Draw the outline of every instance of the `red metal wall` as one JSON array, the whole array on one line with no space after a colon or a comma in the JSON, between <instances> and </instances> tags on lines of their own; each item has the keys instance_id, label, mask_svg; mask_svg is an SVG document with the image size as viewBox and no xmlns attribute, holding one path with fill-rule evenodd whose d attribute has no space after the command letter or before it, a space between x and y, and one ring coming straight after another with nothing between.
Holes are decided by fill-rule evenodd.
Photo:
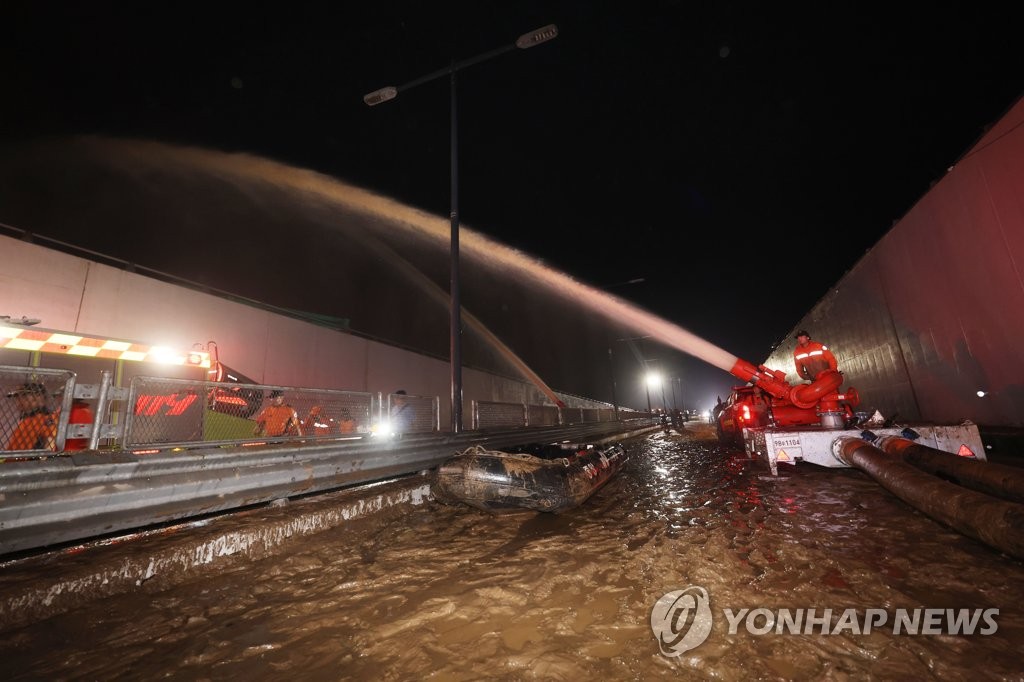
<instances>
[{"instance_id":1,"label":"red metal wall","mask_svg":"<svg viewBox=\"0 0 1024 682\"><path fill-rule=\"evenodd\" d=\"M865 406L890 414L897 411L902 418L946 422L967 418L984 425L1024 426L1024 102L1022 98L793 329L805 328L834 350L847 381L861 392ZM790 335L765 362L771 367L786 370L795 381L792 353L795 344Z\"/></svg>"}]
</instances>

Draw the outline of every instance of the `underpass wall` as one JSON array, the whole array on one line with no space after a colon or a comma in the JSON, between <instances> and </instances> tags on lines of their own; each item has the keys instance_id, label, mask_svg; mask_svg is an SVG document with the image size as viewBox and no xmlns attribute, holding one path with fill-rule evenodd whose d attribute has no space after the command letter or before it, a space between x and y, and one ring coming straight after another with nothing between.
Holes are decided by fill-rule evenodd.
<instances>
[{"instance_id":1,"label":"underpass wall","mask_svg":"<svg viewBox=\"0 0 1024 682\"><path fill-rule=\"evenodd\" d=\"M793 332L804 328L834 351L847 383L861 391L863 406L905 418L949 423L965 419L991 426L1024 426L1024 255L1024 100L1020 100L948 172L799 322L764 363L788 373L790 381L797 382L793 360Z\"/></svg>"},{"instance_id":2,"label":"underpass wall","mask_svg":"<svg viewBox=\"0 0 1024 682\"><path fill-rule=\"evenodd\" d=\"M230 300L5 236L0 236L0 314L41 319L40 328L94 335L186 350L196 345L216 341L221 361L257 383L387 393L402 389L413 395L440 396L442 429L450 423L450 381L447 361ZM530 383L464 367L464 415L468 415L471 400L544 403L547 399ZM114 370L114 362L44 353L38 365L78 371L80 382L97 383L101 369ZM126 374L174 375L164 366L126 362ZM28 351L0 350L0 364L28 365L32 360ZM598 402L566 395L563 400L571 406L606 406Z\"/></svg>"}]
</instances>

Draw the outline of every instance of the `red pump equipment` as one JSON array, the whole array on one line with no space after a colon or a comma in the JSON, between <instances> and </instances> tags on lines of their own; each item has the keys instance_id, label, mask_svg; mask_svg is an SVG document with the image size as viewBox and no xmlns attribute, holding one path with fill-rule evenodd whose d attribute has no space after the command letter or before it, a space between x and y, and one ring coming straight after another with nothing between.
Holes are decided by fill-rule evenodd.
<instances>
[{"instance_id":1,"label":"red pump equipment","mask_svg":"<svg viewBox=\"0 0 1024 682\"><path fill-rule=\"evenodd\" d=\"M859 405L859 396L855 388L850 388L844 393L838 392L844 379L839 371L829 370L820 373L812 383L793 386L786 381L784 372L756 365L738 358L729 372L743 381L751 383L772 397L771 404L772 416L777 426L820 424L823 428L842 428L846 419L852 417L852 407Z\"/></svg>"}]
</instances>

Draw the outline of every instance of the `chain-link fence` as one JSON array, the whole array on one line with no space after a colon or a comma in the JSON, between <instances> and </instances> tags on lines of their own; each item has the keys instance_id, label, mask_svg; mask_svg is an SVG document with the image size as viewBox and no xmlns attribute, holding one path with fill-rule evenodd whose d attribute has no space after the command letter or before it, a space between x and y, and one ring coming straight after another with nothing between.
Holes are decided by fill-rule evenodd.
<instances>
[{"instance_id":1,"label":"chain-link fence","mask_svg":"<svg viewBox=\"0 0 1024 682\"><path fill-rule=\"evenodd\" d=\"M0 407L0 457L10 452L26 458L89 448L119 447L139 453L181 447L346 438L369 434L429 433L440 431L439 397L393 393L383 397L370 393L134 376L128 390L110 386L109 372L100 386L76 386L74 372L63 370L0 366L0 386L4 395ZM472 401L472 429L579 424L614 420L614 410L603 408L560 408L550 405Z\"/></svg>"},{"instance_id":2,"label":"chain-link fence","mask_svg":"<svg viewBox=\"0 0 1024 682\"><path fill-rule=\"evenodd\" d=\"M501 427L521 427L527 425L527 409L526 404L485 401L478 401L474 400L471 404L472 417L471 421L473 430Z\"/></svg>"},{"instance_id":3,"label":"chain-link fence","mask_svg":"<svg viewBox=\"0 0 1024 682\"><path fill-rule=\"evenodd\" d=\"M392 393L387 396L385 409L381 421L381 429L393 434L406 433L423 433L440 431L439 399L435 396L429 396L409 395L405 393Z\"/></svg>"},{"instance_id":4,"label":"chain-link fence","mask_svg":"<svg viewBox=\"0 0 1024 682\"><path fill-rule=\"evenodd\" d=\"M556 426L560 424L560 419L559 408L554 405L526 405L527 415L526 426Z\"/></svg>"},{"instance_id":5,"label":"chain-link fence","mask_svg":"<svg viewBox=\"0 0 1024 682\"><path fill-rule=\"evenodd\" d=\"M0 370L0 387L2 394L0 405L0 457L8 457L10 452L20 456L35 456L62 451L65 445L66 431L71 414L75 379L75 373L64 370L2 366Z\"/></svg>"},{"instance_id":6,"label":"chain-link fence","mask_svg":"<svg viewBox=\"0 0 1024 682\"><path fill-rule=\"evenodd\" d=\"M128 401L131 407L126 418L124 442L126 448L142 448L155 445L224 444L243 442L270 442L297 439L334 439L368 433L376 420L375 402L371 393L242 384L228 384L136 376L132 381Z\"/></svg>"},{"instance_id":7,"label":"chain-link fence","mask_svg":"<svg viewBox=\"0 0 1024 682\"><path fill-rule=\"evenodd\" d=\"M518 403L483 401L472 401L472 429L481 429L508 427L537 426L554 426L562 424L574 424L615 421L615 410L608 408L561 408L551 405L530 405Z\"/></svg>"}]
</instances>

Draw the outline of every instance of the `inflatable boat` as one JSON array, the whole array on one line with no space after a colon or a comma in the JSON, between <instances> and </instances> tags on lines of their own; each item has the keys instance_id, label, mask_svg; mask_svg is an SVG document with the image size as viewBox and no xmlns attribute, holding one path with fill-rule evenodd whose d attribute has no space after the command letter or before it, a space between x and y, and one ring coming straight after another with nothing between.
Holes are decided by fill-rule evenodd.
<instances>
[{"instance_id":1,"label":"inflatable boat","mask_svg":"<svg viewBox=\"0 0 1024 682\"><path fill-rule=\"evenodd\" d=\"M433 496L444 503L460 502L486 511L497 512L529 509L546 512L560 512L580 505L612 478L626 461L626 454L621 445L596 446L565 443L525 446L509 452L490 450L478 445L458 453L440 465L435 474L432 487Z\"/></svg>"}]
</instances>

